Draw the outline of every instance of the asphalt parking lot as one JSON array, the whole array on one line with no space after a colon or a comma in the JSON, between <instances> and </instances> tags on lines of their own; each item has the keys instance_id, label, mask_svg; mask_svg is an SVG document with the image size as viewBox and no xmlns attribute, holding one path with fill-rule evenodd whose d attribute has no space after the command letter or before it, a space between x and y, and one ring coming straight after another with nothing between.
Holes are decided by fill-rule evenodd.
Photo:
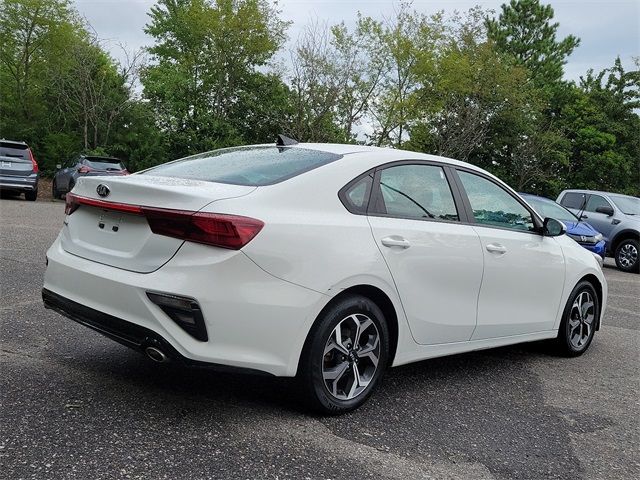
<instances>
[{"instance_id":1,"label":"asphalt parking lot","mask_svg":"<svg viewBox=\"0 0 640 480\"><path fill-rule=\"evenodd\" d=\"M608 261L609 303L603 326L587 354L574 360L552 356L542 344L511 347L422 362L390 370L377 394L360 410L337 418L322 418L307 414L298 403L292 380L224 374L155 363L43 307L40 297L46 250L62 226L64 204L5 199L0 200L0 308L1 330L0 365L0 478L15 479L39 478L250 479L422 479L508 479L625 479L640 478L640 276L618 272Z\"/></svg>"}]
</instances>

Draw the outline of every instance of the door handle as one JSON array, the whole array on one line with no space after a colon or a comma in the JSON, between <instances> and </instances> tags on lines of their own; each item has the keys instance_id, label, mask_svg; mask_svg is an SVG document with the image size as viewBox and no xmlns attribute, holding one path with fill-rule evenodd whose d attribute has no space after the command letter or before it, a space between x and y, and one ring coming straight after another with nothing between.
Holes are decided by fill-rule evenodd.
<instances>
[{"instance_id":1,"label":"door handle","mask_svg":"<svg viewBox=\"0 0 640 480\"><path fill-rule=\"evenodd\" d=\"M382 245L389 247L399 247L405 249L410 247L410 242L403 237L395 235L389 236L382 239L381 240Z\"/></svg>"},{"instance_id":2,"label":"door handle","mask_svg":"<svg viewBox=\"0 0 640 480\"><path fill-rule=\"evenodd\" d=\"M492 253L504 254L507 252L507 248L504 246L500 244L494 243L486 245L486 250Z\"/></svg>"}]
</instances>

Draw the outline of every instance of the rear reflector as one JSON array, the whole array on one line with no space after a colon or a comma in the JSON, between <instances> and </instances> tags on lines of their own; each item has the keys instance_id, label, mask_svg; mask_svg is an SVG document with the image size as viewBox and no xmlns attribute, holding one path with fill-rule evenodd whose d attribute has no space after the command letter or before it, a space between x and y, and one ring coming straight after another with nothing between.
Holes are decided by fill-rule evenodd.
<instances>
[{"instance_id":1,"label":"rear reflector","mask_svg":"<svg viewBox=\"0 0 640 480\"><path fill-rule=\"evenodd\" d=\"M156 292L146 292L148 297L152 302L160 307L163 311L169 317L184 330L196 339L204 342L208 341L208 336L202 313L200 307L196 301L190 298Z\"/></svg>"},{"instance_id":2,"label":"rear reflector","mask_svg":"<svg viewBox=\"0 0 640 480\"><path fill-rule=\"evenodd\" d=\"M253 239L265 225L262 221L248 217L214 213L166 209L111 202L80 196L68 192L66 196L66 203L65 214L70 215L82 205L137 215L145 216L150 228L153 233L199 243L237 250L243 247Z\"/></svg>"}]
</instances>

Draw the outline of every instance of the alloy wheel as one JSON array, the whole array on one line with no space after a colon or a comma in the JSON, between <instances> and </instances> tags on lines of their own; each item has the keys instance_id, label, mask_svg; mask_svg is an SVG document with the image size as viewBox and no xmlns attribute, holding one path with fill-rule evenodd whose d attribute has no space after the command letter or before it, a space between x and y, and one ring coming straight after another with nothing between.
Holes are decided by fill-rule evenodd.
<instances>
[{"instance_id":1,"label":"alloy wheel","mask_svg":"<svg viewBox=\"0 0 640 480\"><path fill-rule=\"evenodd\" d=\"M380 335L374 322L367 316L363 314L352 314L340 321L333 330L325 345L322 367L322 373L325 387L332 396L340 400L350 400L357 397L365 391L375 375L380 358Z\"/></svg>"},{"instance_id":2,"label":"alloy wheel","mask_svg":"<svg viewBox=\"0 0 640 480\"><path fill-rule=\"evenodd\" d=\"M583 290L575 299L572 305L570 315L568 322L569 336L569 340L573 348L580 351L588 341L593 331L595 315L595 307L594 300L590 292Z\"/></svg>"},{"instance_id":3,"label":"alloy wheel","mask_svg":"<svg viewBox=\"0 0 640 480\"><path fill-rule=\"evenodd\" d=\"M631 243L625 243L619 250L618 254L618 258L620 265L624 268L630 268L634 266L638 260L638 251L636 247Z\"/></svg>"}]
</instances>

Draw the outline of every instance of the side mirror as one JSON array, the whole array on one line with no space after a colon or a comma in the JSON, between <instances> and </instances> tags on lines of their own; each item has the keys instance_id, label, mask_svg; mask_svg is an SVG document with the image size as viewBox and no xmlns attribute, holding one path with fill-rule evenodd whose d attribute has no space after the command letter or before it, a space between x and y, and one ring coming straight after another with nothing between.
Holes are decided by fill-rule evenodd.
<instances>
[{"instance_id":1,"label":"side mirror","mask_svg":"<svg viewBox=\"0 0 640 480\"><path fill-rule=\"evenodd\" d=\"M56 164L56 169L58 170L62 169L62 165L60 164Z\"/></svg>"},{"instance_id":2,"label":"side mirror","mask_svg":"<svg viewBox=\"0 0 640 480\"><path fill-rule=\"evenodd\" d=\"M543 235L550 237L560 236L566 233L566 226L561 222L553 218L548 217L544 219L543 228Z\"/></svg>"},{"instance_id":3,"label":"side mirror","mask_svg":"<svg viewBox=\"0 0 640 480\"><path fill-rule=\"evenodd\" d=\"M598 213L604 214L608 216L612 216L614 213L614 209L610 206L599 206L601 207L597 207L595 211Z\"/></svg>"}]
</instances>

